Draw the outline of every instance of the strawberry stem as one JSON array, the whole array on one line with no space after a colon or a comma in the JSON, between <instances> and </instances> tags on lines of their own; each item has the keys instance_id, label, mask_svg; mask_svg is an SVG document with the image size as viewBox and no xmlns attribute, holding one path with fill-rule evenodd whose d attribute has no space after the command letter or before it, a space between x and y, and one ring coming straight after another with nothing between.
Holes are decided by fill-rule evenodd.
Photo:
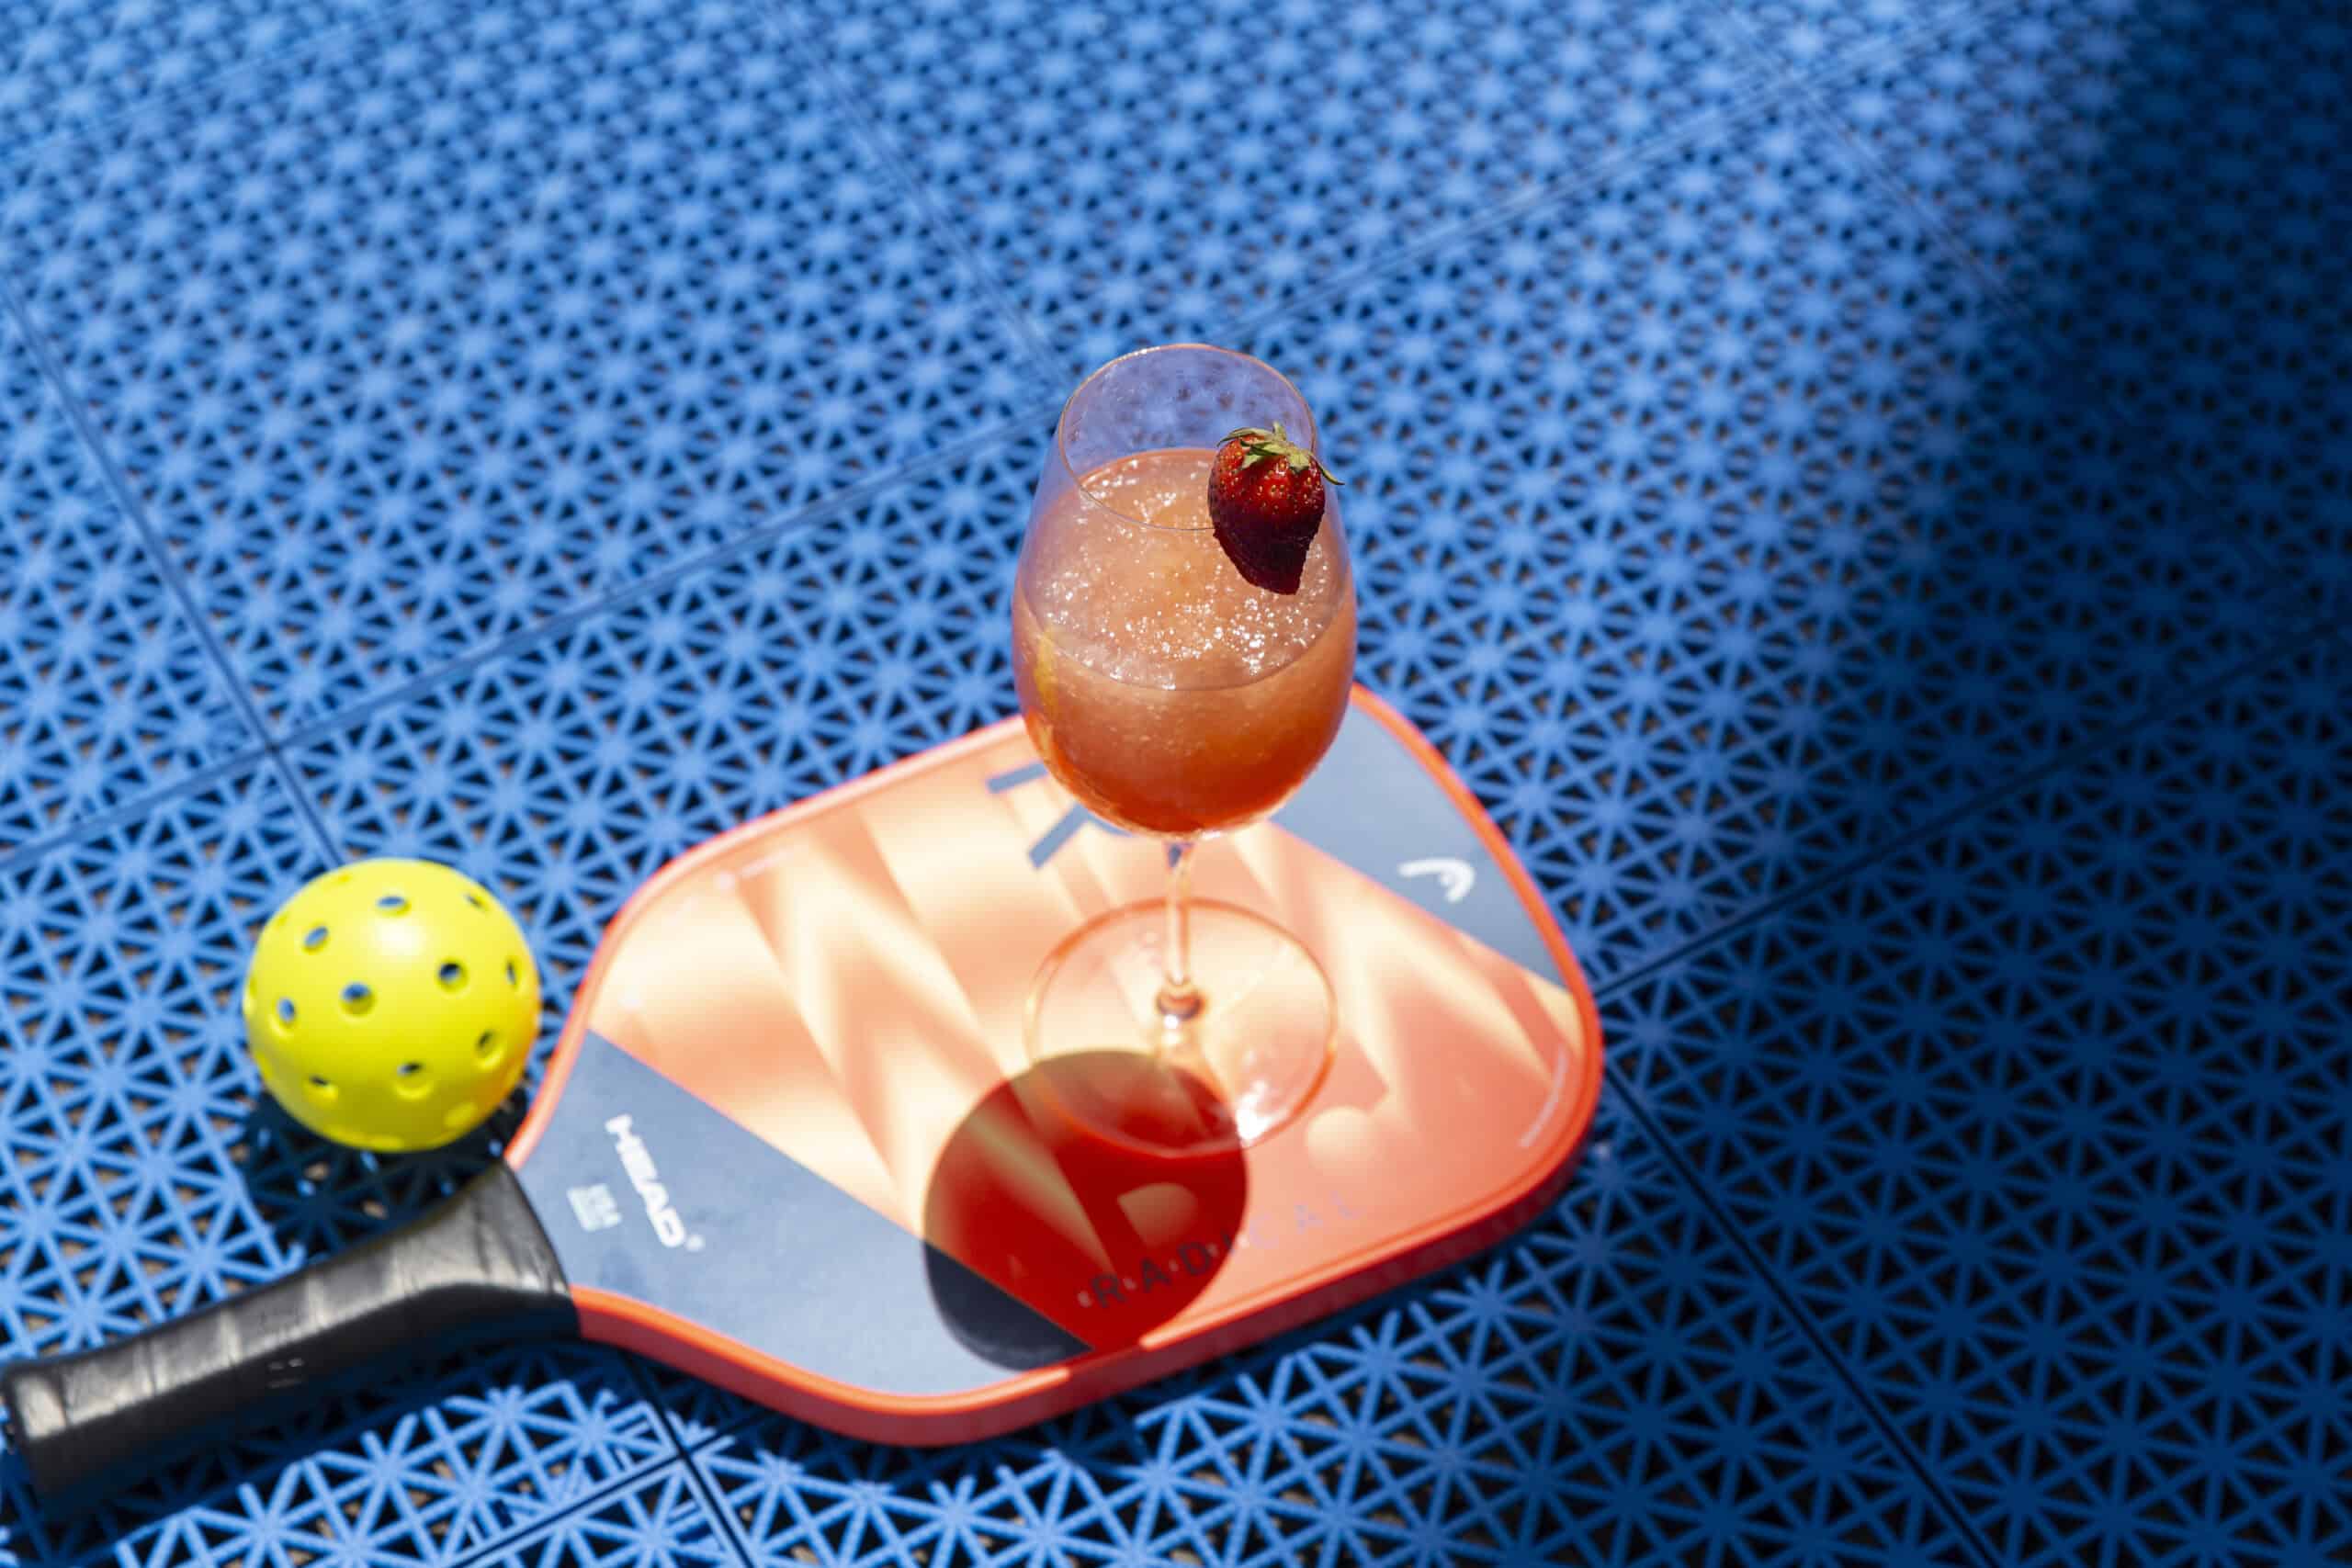
<instances>
[{"instance_id":1,"label":"strawberry stem","mask_svg":"<svg viewBox=\"0 0 2352 1568\"><path fill-rule=\"evenodd\" d=\"M1270 457L1280 457L1295 471L1303 471L1311 465L1325 481L1336 487L1343 487L1343 482L1314 454L1291 440L1282 423L1276 422L1271 432L1258 427L1243 427L1229 433L1225 442L1243 442L1246 454L1240 466L1246 469Z\"/></svg>"}]
</instances>

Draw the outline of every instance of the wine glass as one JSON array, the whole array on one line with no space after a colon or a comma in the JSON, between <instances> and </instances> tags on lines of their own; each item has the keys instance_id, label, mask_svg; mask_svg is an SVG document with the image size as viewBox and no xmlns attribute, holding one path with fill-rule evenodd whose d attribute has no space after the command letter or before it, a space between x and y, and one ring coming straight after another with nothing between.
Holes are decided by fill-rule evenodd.
<instances>
[{"instance_id":1,"label":"wine glass","mask_svg":"<svg viewBox=\"0 0 2352 1568\"><path fill-rule=\"evenodd\" d=\"M1332 492L1291 593L1251 585L1219 545L1206 505L1211 461L1237 428L1274 429L1313 454L1315 421L1296 389L1270 367L1243 354L1182 344L1132 353L1094 371L1067 402L1035 494L1012 594L1013 665L1026 728L1050 773L1102 820L1166 844L1165 897L1110 910L1077 929L1043 964L1029 997L1025 1034L1033 1061L1063 1066L1105 1052L1142 1053L1151 1071L1050 1075L1064 1107L1098 1134L1157 1152L1194 1155L1248 1146L1280 1128L1309 1100L1329 1066L1335 1032L1332 989L1317 961L1297 940L1256 911L1191 896L1191 871L1203 842L1268 818L1297 789L1331 745L1349 705L1356 628L1352 570Z\"/></svg>"}]
</instances>

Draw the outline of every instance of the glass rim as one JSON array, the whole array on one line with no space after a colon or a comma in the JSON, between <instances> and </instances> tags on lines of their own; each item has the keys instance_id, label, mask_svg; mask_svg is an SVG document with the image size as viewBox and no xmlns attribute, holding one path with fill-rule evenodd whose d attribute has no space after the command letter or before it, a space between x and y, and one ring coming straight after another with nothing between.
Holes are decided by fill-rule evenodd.
<instances>
[{"instance_id":1,"label":"glass rim","mask_svg":"<svg viewBox=\"0 0 2352 1568\"><path fill-rule=\"evenodd\" d=\"M1309 454L1319 458L1319 438L1311 405L1289 377L1264 360L1245 352L1206 343L1187 341L1146 345L1107 360L1090 372L1067 397L1057 417L1054 437L1055 455L1074 488L1092 504L1131 526L1172 534L1193 534L1203 529L1152 523L1131 515L1087 487L1084 477L1078 473L1067 452L1067 429L1071 408L1096 381L1118 367L1148 355L1182 350L1203 352L1242 362L1269 375L1295 399L1305 422L1305 439L1300 443ZM1296 441L1297 432L1287 432Z\"/></svg>"}]
</instances>

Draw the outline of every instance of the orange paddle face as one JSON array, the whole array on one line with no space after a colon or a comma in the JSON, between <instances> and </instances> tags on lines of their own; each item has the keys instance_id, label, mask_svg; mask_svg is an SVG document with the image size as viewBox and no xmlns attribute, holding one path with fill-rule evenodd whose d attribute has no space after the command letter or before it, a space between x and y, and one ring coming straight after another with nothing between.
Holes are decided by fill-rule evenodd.
<instances>
[{"instance_id":1,"label":"orange paddle face","mask_svg":"<svg viewBox=\"0 0 2352 1568\"><path fill-rule=\"evenodd\" d=\"M621 1343L834 1428L905 1443L958 1440L1010 1427L1255 1338L1487 1243L1556 1192L1595 1106L1600 1043L1589 993L1540 898L1472 799L1398 717L1360 692L1329 760L1276 820L1205 847L1194 871L1198 894L1259 910L1306 942L1333 980L1341 1026L1334 1067L1303 1117L1245 1153L1174 1161L1084 1134L1061 1108L1114 1100L1138 1117L1193 1115L1208 1087L1168 1078L1125 1050L1029 1064L1022 1012L1038 963L1093 913L1158 895L1159 847L1095 824L1044 773L1017 722L1002 725L729 834L664 869L617 919L581 993L545 1089L509 1156L554 1242L589 1336Z\"/></svg>"}]
</instances>

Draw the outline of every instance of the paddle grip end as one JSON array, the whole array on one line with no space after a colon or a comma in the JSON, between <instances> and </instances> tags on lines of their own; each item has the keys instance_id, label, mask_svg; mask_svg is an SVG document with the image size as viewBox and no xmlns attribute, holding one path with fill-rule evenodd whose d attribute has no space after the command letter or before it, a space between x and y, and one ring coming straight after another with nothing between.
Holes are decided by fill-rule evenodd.
<instances>
[{"instance_id":1,"label":"paddle grip end","mask_svg":"<svg viewBox=\"0 0 2352 1568\"><path fill-rule=\"evenodd\" d=\"M73 1498L224 1424L263 1426L317 1383L406 1347L413 1352L533 1322L571 1333L577 1316L554 1252L511 1168L496 1161L451 1197L410 1223L274 1281L129 1337L77 1352L7 1365L0 1373L9 1446L24 1461L35 1489L51 1499Z\"/></svg>"}]
</instances>

